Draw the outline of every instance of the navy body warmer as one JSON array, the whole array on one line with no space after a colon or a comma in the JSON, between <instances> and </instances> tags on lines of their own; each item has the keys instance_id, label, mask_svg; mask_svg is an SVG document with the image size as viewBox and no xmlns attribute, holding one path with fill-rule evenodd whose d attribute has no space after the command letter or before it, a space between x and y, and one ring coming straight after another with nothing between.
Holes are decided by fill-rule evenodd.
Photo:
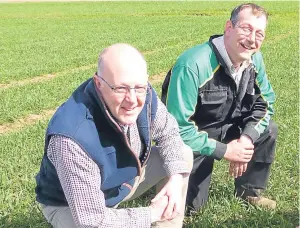
<instances>
[{"instance_id":1,"label":"navy body warmer","mask_svg":"<svg viewBox=\"0 0 300 228\"><path fill-rule=\"evenodd\" d=\"M141 154L140 158L136 157L131 149L125 136L116 125L97 94L93 80L89 79L77 88L68 100L60 106L50 121L47 130L45 140L44 154L39 172L36 177L37 187L36 186L37 201L45 205L60 206L64 206L68 205L67 201L64 194L55 168L47 156L47 150L50 139L52 135L62 135L70 138L76 142L93 160L99 167L101 174L101 189L104 193L105 197L106 206L111 207L123 200L129 193L134 182L134 178L139 175L141 166L149 155L151 148L151 124L155 117L157 109L157 95L150 85L149 87L145 104L137 120L138 129L144 150Z\"/></svg>"}]
</instances>

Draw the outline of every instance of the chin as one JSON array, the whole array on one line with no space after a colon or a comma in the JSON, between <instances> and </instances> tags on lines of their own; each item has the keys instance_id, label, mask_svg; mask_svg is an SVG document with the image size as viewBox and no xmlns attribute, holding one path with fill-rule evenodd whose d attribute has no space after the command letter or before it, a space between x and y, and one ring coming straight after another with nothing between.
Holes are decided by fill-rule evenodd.
<instances>
[{"instance_id":1,"label":"chin","mask_svg":"<svg viewBox=\"0 0 300 228\"><path fill-rule=\"evenodd\" d=\"M239 57L240 57L241 61L250 60L252 56L254 53L241 53Z\"/></svg>"},{"instance_id":2,"label":"chin","mask_svg":"<svg viewBox=\"0 0 300 228\"><path fill-rule=\"evenodd\" d=\"M137 118L136 114L135 116L129 116L131 117L125 116L119 120L120 123L126 125L130 125L136 123Z\"/></svg>"}]
</instances>

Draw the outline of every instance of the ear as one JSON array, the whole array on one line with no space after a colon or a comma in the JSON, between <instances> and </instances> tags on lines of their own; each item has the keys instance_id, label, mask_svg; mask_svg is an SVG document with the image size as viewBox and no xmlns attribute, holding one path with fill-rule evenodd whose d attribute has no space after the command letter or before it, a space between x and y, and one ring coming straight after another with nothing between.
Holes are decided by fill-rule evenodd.
<instances>
[{"instance_id":1,"label":"ear","mask_svg":"<svg viewBox=\"0 0 300 228\"><path fill-rule=\"evenodd\" d=\"M98 88L99 89L101 85L101 83L98 76L97 77L96 72L93 77L93 80L96 86L96 88Z\"/></svg>"},{"instance_id":2,"label":"ear","mask_svg":"<svg viewBox=\"0 0 300 228\"><path fill-rule=\"evenodd\" d=\"M227 20L225 25L225 29L224 34L226 34L230 32L233 28L233 24L232 24L231 20Z\"/></svg>"}]
</instances>

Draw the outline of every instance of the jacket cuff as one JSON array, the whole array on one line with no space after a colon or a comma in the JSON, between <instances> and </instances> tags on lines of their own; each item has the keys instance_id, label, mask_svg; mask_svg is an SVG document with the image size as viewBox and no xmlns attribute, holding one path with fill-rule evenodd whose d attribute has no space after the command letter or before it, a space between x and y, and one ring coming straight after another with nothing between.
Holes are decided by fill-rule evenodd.
<instances>
[{"instance_id":1,"label":"jacket cuff","mask_svg":"<svg viewBox=\"0 0 300 228\"><path fill-rule=\"evenodd\" d=\"M244 135L246 135L251 138L251 139L253 143L258 139L260 135L259 134L254 128L249 126L250 127L245 127L245 128L242 133Z\"/></svg>"},{"instance_id":2,"label":"jacket cuff","mask_svg":"<svg viewBox=\"0 0 300 228\"><path fill-rule=\"evenodd\" d=\"M225 153L227 149L227 145L218 141L216 141L216 147L214 151L211 156L216 159L219 160L221 160L224 156Z\"/></svg>"},{"instance_id":3,"label":"jacket cuff","mask_svg":"<svg viewBox=\"0 0 300 228\"><path fill-rule=\"evenodd\" d=\"M184 161L176 161L178 162L166 163L165 163L164 167L166 171L168 177L169 177L175 174L182 174L184 177L185 175L190 173L190 170L188 168L188 163Z\"/></svg>"}]
</instances>

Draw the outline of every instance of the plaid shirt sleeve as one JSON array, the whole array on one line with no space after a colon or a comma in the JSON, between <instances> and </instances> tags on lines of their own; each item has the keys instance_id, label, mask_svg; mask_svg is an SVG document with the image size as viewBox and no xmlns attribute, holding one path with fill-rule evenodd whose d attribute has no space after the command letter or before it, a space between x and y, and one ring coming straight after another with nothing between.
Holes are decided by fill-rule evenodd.
<instances>
[{"instance_id":1,"label":"plaid shirt sleeve","mask_svg":"<svg viewBox=\"0 0 300 228\"><path fill-rule=\"evenodd\" d=\"M113 228L150 227L151 225L151 215L149 207L130 208L122 209L107 208L105 205L105 200L104 195L100 188L101 180L100 170L96 164L81 148L78 144L71 139L63 136L55 135L51 137L51 139L47 151L47 155L50 160L56 169L57 173L76 225L83 228L94 228L98 227Z\"/></svg>"},{"instance_id":2,"label":"plaid shirt sleeve","mask_svg":"<svg viewBox=\"0 0 300 228\"><path fill-rule=\"evenodd\" d=\"M186 174L190 173L188 163L184 160L183 151L184 143L179 133L179 127L177 122L173 116L169 113L163 103L158 99L158 105L157 112L155 118L153 122L152 131L152 136L154 141L159 148L160 155L164 162L164 167L166 171L169 176L180 173L182 174Z\"/></svg>"}]
</instances>

